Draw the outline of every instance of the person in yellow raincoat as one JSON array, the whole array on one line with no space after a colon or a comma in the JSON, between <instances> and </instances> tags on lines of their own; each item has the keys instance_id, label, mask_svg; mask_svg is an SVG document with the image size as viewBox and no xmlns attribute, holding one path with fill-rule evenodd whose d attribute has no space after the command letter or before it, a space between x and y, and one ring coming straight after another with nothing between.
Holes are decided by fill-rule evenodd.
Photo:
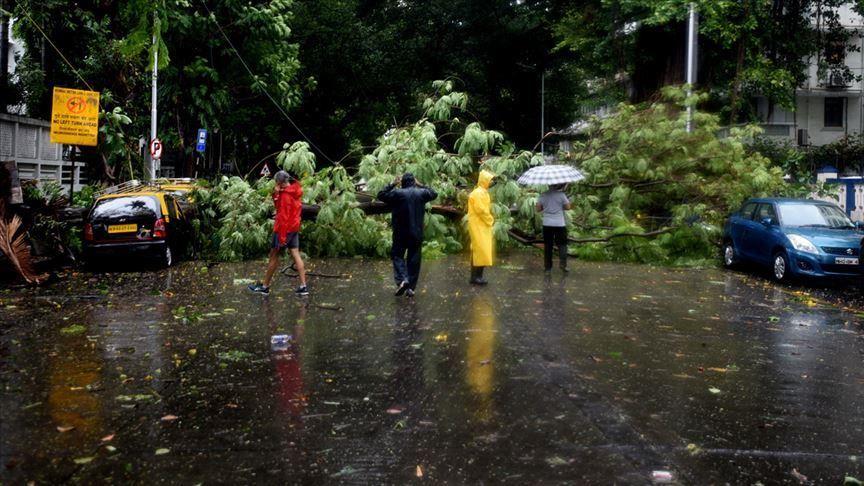
<instances>
[{"instance_id":1,"label":"person in yellow raincoat","mask_svg":"<svg viewBox=\"0 0 864 486\"><path fill-rule=\"evenodd\" d=\"M483 277L484 268L493 265L494 243L493 230L494 218L491 212L491 199L487 189L491 185L494 174L485 170L480 171L477 187L471 193L468 200L468 227L471 243L471 263L472 269L470 283L476 285L484 285L488 283Z\"/></svg>"}]
</instances>

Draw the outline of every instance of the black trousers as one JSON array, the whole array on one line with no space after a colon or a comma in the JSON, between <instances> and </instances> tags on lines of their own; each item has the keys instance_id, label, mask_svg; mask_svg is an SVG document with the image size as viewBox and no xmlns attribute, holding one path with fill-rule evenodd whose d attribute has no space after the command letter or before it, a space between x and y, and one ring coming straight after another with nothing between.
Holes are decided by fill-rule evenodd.
<instances>
[{"instance_id":1,"label":"black trousers","mask_svg":"<svg viewBox=\"0 0 864 486\"><path fill-rule=\"evenodd\" d=\"M551 270L552 264L553 247L557 246L558 248L561 267L566 267L567 261L567 231L566 227L557 227L543 226L544 254L544 264L546 270Z\"/></svg>"},{"instance_id":2,"label":"black trousers","mask_svg":"<svg viewBox=\"0 0 864 486\"><path fill-rule=\"evenodd\" d=\"M415 289L418 281L420 272L422 255L422 241L406 241L394 240L391 252L394 272L394 278L397 285L404 281L408 281L408 285L411 290Z\"/></svg>"}]
</instances>

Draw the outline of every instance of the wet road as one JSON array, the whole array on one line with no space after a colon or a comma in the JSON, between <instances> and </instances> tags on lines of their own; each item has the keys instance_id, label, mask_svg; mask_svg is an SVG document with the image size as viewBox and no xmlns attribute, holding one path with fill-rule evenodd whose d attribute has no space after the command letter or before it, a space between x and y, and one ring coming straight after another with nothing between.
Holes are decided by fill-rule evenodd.
<instances>
[{"instance_id":1,"label":"wet road","mask_svg":"<svg viewBox=\"0 0 864 486\"><path fill-rule=\"evenodd\" d=\"M671 270L637 266L573 262L571 275L543 278L539 255L516 252L489 273L489 288L469 288L464 261L450 258L425 263L417 299L393 298L388 262L355 260L312 261L313 271L350 276L345 279L311 278L311 298L294 298L285 278L278 279L271 297L247 294L245 284L263 270L263 262L208 266L196 262L160 272L77 275L25 296L12 289L0 294L0 445L1 483L133 483L137 484L294 483L402 484L423 481L435 483L496 483L645 484L669 480L682 484L800 484L803 475L816 483L841 484L846 474L864 479L864 335L861 310L831 306L793 289L778 288L758 277L714 270ZM273 334L291 334L289 344L271 346Z\"/></svg>"}]
</instances>

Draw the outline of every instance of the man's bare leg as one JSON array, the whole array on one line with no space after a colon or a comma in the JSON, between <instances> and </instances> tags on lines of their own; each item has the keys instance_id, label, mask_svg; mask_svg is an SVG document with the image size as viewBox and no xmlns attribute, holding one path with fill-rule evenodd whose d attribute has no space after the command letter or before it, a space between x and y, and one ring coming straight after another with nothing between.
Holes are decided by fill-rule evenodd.
<instances>
[{"instance_id":1,"label":"man's bare leg","mask_svg":"<svg viewBox=\"0 0 864 486\"><path fill-rule=\"evenodd\" d=\"M296 270L298 273L301 287L306 286L306 275L305 266L300 254L299 248L291 248L290 251L295 263Z\"/></svg>"},{"instance_id":2,"label":"man's bare leg","mask_svg":"<svg viewBox=\"0 0 864 486\"><path fill-rule=\"evenodd\" d=\"M269 288L270 284L272 280L273 276L278 268L280 263L280 251L278 248L270 249L268 265L263 282L264 286ZM305 278L305 272L304 275Z\"/></svg>"}]
</instances>

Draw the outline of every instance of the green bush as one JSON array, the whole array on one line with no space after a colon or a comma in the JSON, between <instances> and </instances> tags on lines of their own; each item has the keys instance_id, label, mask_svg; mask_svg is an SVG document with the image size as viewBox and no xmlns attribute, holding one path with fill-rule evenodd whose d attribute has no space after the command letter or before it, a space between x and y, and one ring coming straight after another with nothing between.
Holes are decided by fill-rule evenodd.
<instances>
[{"instance_id":1,"label":"green bush","mask_svg":"<svg viewBox=\"0 0 864 486\"><path fill-rule=\"evenodd\" d=\"M240 177L223 177L215 186L200 185L195 189L192 196L198 206L197 217L192 223L195 230L198 250L223 261L236 261L256 257L266 252L272 230L272 202L269 195L273 187L272 181L261 179L254 187Z\"/></svg>"},{"instance_id":2,"label":"green bush","mask_svg":"<svg viewBox=\"0 0 864 486\"><path fill-rule=\"evenodd\" d=\"M687 99L681 90L667 88L661 101L645 106L619 105L617 112L608 118L593 120L586 134L586 140L577 144L572 162L580 166L587 175L586 180L570 189L574 205L572 229L575 238L601 240L576 247L576 252L585 258L668 263L689 263L713 256L718 243L723 222L729 213L749 197L787 194L790 189L783 181L783 171L762 155L748 150L745 145L759 130L754 127L734 129L729 137L718 139L719 118L711 114L695 113L693 133L686 132L686 105L697 102L698 97Z\"/></svg>"},{"instance_id":3,"label":"green bush","mask_svg":"<svg viewBox=\"0 0 864 486\"><path fill-rule=\"evenodd\" d=\"M31 223L27 230L28 235L36 254L47 256L54 256L65 253L67 248L80 251L80 235L70 224L60 222L57 212L68 204L68 198L63 193L63 188L55 181L46 181L39 184L34 181L29 181L22 185L24 203L31 209Z\"/></svg>"}]
</instances>

